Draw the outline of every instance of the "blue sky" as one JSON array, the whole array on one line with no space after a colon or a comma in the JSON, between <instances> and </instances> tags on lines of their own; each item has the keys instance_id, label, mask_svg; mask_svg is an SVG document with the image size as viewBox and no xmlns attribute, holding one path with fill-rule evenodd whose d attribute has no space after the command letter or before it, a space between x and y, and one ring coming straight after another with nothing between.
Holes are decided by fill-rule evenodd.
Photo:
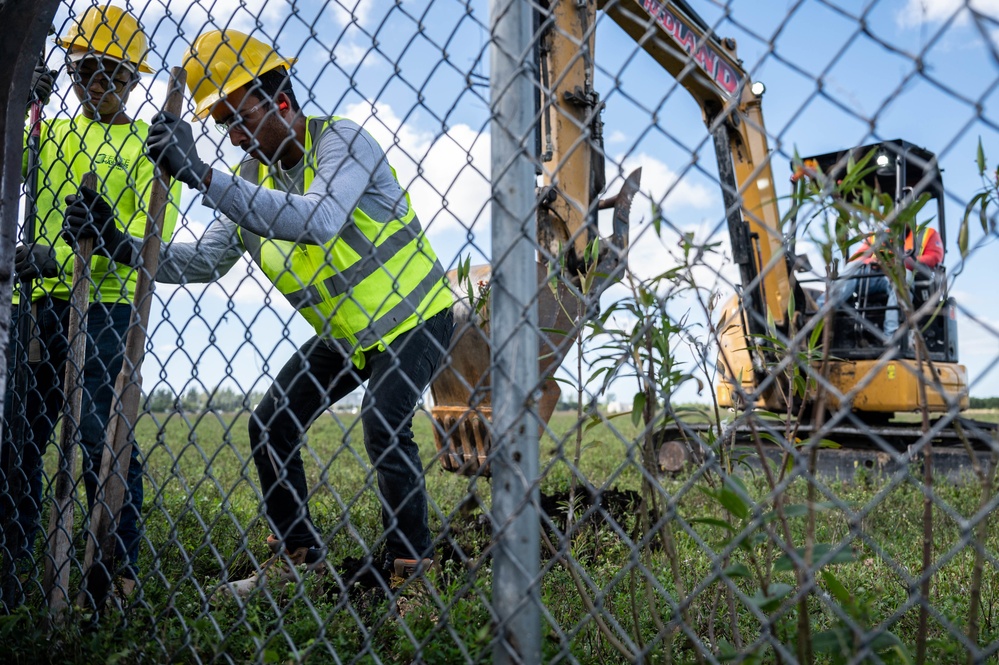
<instances>
[{"instance_id":1,"label":"blue sky","mask_svg":"<svg viewBox=\"0 0 999 665\"><path fill-rule=\"evenodd\" d=\"M386 0L339 3L218 0L185 5L142 0L131 4L153 38L152 66L160 71L133 94L129 108L148 120L165 95L165 67L179 64L185 47L201 30L229 26L274 42L284 57L298 57L296 87L309 112L342 114L361 122L386 149L446 267L469 254L476 263L489 257L488 2L408 0L400 6ZM948 268L957 269L956 231L965 203L980 186L974 161L979 136L994 167L999 161L996 103L999 0L972 2L977 19L955 0L884 0L877 2L742 0L727 2L690 2L721 36L736 37L744 67L767 87L763 105L780 195L787 196L788 161L793 151L816 154L882 139L903 138L940 154L948 196ZM640 164L644 169L643 191L659 202L672 226L705 242L726 241L713 152L696 103L610 20L601 16L597 31L597 88L608 105L604 115L609 179ZM146 391L166 382L177 392L235 382L243 391L263 390L286 357L312 333L249 264L240 264L217 285L157 288L160 302L153 306L151 349L144 366ZM973 395L999 395L999 313L991 293L997 255L995 242L974 251L951 290L961 306L961 355L971 374ZM648 199L637 199L632 213L632 268L647 275L676 259L676 235L651 233ZM241 152L223 143L213 127L197 125L201 157L223 166L237 163ZM177 239L195 238L211 219L211 211L186 196L186 222ZM703 272L724 290L737 278L735 267L719 261ZM47 113L72 113L77 106L73 100L51 102ZM680 299L669 307L679 318L691 304ZM698 399L690 385L682 390L679 399ZM57 15L57 30L70 11L66 4ZM78 13L91 3L78 1L70 5Z\"/></svg>"}]
</instances>

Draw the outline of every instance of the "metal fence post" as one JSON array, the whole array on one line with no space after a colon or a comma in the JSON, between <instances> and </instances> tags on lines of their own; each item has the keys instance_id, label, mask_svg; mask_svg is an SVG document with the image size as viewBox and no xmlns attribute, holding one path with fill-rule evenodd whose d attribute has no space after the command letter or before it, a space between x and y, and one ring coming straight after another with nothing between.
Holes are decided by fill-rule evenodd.
<instances>
[{"instance_id":1,"label":"metal fence post","mask_svg":"<svg viewBox=\"0 0 999 665\"><path fill-rule=\"evenodd\" d=\"M532 138L532 78L530 70L531 5L523 0L492 0L490 4L491 54L491 104L492 250L493 262L491 326L494 446L492 506L496 545L494 560L493 607L498 625L493 654L495 663L535 663L540 661L540 592L536 584L539 567L538 486L538 428L529 415L532 391L537 382L538 364L535 251L534 168L529 150Z\"/></svg>"},{"instance_id":2,"label":"metal fence post","mask_svg":"<svg viewBox=\"0 0 999 665\"><path fill-rule=\"evenodd\" d=\"M0 111L0 221L0 351L0 406L3 405L8 386L7 346L10 341L11 306L14 280L13 261L18 238L18 217L21 189L21 168L24 145L25 104L29 95L31 71L38 62L38 54L43 49L49 26L59 4L59 0L40 0L33 2L25 1L0 2L0 23L7 28L0 50L5 66L0 69L0 89L6 91L6 101ZM16 540L14 530L20 529L12 517L23 490L9 477L10 465L16 463L23 442L3 438L7 424L0 418L0 451L7 445L17 446L9 452L8 467L0 471L0 500L6 501L10 516L3 519L0 551L4 552L0 583L2 590L2 608L6 613L19 603L15 601L21 594L20 585L14 576L11 546Z\"/></svg>"}]
</instances>

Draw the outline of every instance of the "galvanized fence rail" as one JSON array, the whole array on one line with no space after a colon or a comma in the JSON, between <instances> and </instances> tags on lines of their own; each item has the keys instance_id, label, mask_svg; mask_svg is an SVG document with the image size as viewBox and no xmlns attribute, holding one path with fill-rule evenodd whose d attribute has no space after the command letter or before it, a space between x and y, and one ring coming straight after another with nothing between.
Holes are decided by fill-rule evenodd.
<instances>
[{"instance_id":1,"label":"galvanized fence rail","mask_svg":"<svg viewBox=\"0 0 999 665\"><path fill-rule=\"evenodd\" d=\"M0 337L6 339L0 518L0 653L6 662L140 662L569 662L992 663L999 653L999 548L995 475L999 449L999 318L991 291L996 257L998 12L990 2L883 0L865 3L612 0L333 2L9 1L0 3L5 39L1 264ZM93 240L90 304L71 304L74 259ZM175 67L187 70L182 113L161 113ZM128 401L142 390L137 417Z\"/></svg>"}]
</instances>

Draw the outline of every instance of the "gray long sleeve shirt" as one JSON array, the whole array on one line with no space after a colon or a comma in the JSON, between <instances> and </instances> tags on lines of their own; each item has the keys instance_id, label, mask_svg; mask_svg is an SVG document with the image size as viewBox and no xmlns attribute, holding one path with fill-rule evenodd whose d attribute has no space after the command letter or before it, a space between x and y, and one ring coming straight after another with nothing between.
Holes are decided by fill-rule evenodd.
<instances>
[{"instance_id":1,"label":"gray long sleeve shirt","mask_svg":"<svg viewBox=\"0 0 999 665\"><path fill-rule=\"evenodd\" d=\"M359 207L378 222L388 222L409 212L405 195L393 174L383 151L370 134L353 121L343 119L330 123L313 147L315 176L307 189L304 182L306 158L286 171L278 165L271 169L276 189L261 188L233 174L214 169L210 185L201 202L225 216L215 218L198 241L164 245L156 280L169 283L210 282L224 276L246 251L236 230L239 226L260 237L306 244L324 245L334 238L346 224L351 224L354 210Z\"/></svg>"}]
</instances>

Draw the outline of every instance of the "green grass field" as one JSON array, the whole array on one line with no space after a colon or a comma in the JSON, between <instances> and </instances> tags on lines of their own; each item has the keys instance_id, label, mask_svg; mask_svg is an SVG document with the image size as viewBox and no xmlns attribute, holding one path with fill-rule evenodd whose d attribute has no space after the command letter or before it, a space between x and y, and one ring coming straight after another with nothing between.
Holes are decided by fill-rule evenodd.
<instances>
[{"instance_id":1,"label":"green grass field","mask_svg":"<svg viewBox=\"0 0 999 665\"><path fill-rule=\"evenodd\" d=\"M545 537L566 556L567 567L543 547L540 595L545 607L543 650L547 661L571 656L578 663L627 662L616 642L655 661L697 662L683 634L669 627L678 598L686 627L721 658L730 651L744 653L743 662L780 662L772 640L793 654L800 638L799 611L806 610L817 662L864 662L845 657L868 644L884 662L906 662L916 643L919 610L908 594L921 569L923 492L914 478L821 483L810 503L817 507L814 542L839 551L815 576L817 589L799 605L793 596L799 584L783 550L804 547L808 525L808 485L799 478L782 485L784 521L777 518L769 488L761 476L742 476L750 499L732 497L735 485L697 475L663 479L657 499L668 518L652 527L642 496L641 452L630 442L638 435L627 416L589 430L582 437L576 466L575 414L557 414L551 425L561 442L545 436L541 445ZM30 584L28 604L0 621L0 654L5 662L393 662L491 662L491 647L489 483L444 472L436 460L429 418L419 415L415 424L427 470L432 527L439 535L440 570L433 573L434 589L406 591L396 613L380 591L358 588L343 594L329 578L311 578L272 597L260 594L244 607L206 601L223 576L245 577L266 554L267 527L259 515L255 476L246 436L246 416L204 415L192 421L177 415L142 418L138 432L148 469L141 591L126 615L112 614L94 626L81 615L52 631L41 618L39 587ZM310 510L318 528L329 537L330 561L342 571L379 545L380 513L357 422L326 415L309 432L306 466L314 492ZM965 484L935 484L929 663L963 662L965 652L958 634L967 631L973 575L975 526L965 522L982 506L982 488L969 479ZM999 531L988 527L985 534L978 644L999 648ZM881 641L852 641L866 631L883 634Z\"/></svg>"}]
</instances>

